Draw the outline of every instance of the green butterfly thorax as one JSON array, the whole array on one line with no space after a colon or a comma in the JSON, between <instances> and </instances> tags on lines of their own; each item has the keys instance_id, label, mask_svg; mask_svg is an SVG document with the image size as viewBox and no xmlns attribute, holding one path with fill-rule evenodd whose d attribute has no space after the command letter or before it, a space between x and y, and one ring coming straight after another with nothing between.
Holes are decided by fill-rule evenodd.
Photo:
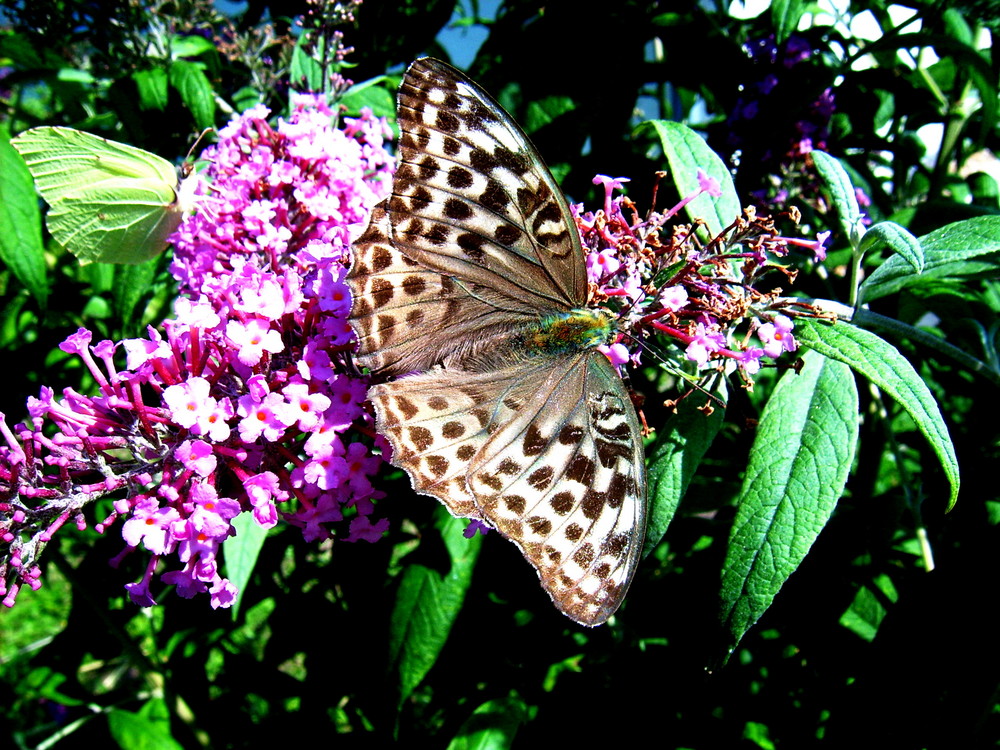
<instances>
[{"instance_id":1,"label":"green butterfly thorax","mask_svg":"<svg viewBox=\"0 0 1000 750\"><path fill-rule=\"evenodd\" d=\"M543 317L536 329L524 335L523 343L527 351L534 354L562 354L585 350L610 343L615 335L616 331L612 317L602 310L585 308L564 312L553 313Z\"/></svg>"}]
</instances>

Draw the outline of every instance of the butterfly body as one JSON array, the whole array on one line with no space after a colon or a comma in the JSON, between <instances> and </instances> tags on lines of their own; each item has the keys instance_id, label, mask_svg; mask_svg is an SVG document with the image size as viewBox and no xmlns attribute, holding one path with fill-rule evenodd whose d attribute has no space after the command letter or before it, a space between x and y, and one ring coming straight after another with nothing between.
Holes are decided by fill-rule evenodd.
<instances>
[{"instance_id":1,"label":"butterfly body","mask_svg":"<svg viewBox=\"0 0 1000 750\"><path fill-rule=\"evenodd\" d=\"M598 347L616 336L615 319L606 311L588 308L585 257L567 203L534 148L510 117L481 89L456 70L436 60L422 59L409 66L399 93L400 161L391 196L374 210L368 231L355 243L353 265L348 277L352 293L351 323L359 340L358 360L378 378L397 378L370 388L378 430L393 446L392 462L407 471L416 490L440 499L454 515L482 520L518 545L558 608L582 625L600 625L617 609L634 574L645 530L645 477L639 421L618 373Z\"/></svg>"},{"instance_id":2,"label":"butterfly body","mask_svg":"<svg viewBox=\"0 0 1000 750\"><path fill-rule=\"evenodd\" d=\"M524 346L534 353L543 354L569 353L610 343L616 332L611 317L600 310L588 309L581 309L563 313L554 313L542 318L536 331L524 339Z\"/></svg>"}]
</instances>

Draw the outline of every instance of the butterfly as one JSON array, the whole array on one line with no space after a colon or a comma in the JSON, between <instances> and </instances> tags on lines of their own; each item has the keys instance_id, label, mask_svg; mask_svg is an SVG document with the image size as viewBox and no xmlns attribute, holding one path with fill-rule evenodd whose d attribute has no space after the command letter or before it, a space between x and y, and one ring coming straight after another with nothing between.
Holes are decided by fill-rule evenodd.
<instances>
[{"instance_id":1,"label":"butterfly","mask_svg":"<svg viewBox=\"0 0 1000 750\"><path fill-rule=\"evenodd\" d=\"M390 196L374 209L368 229L353 245L353 263L347 277L353 298L350 322L359 342L357 358L377 379L396 378L369 388L378 430L392 445L392 463L406 470L416 491L438 498L454 516L481 520L518 546L559 610L580 624L594 626L605 622L618 608L633 577L641 551L646 521L646 486L642 440L637 415L619 374L598 347L616 337L614 318L605 311L586 307L588 288L584 251L567 203L543 161L519 126L487 93L458 70L436 59L422 58L409 65L398 93L399 162Z\"/></svg>"},{"instance_id":2,"label":"butterfly","mask_svg":"<svg viewBox=\"0 0 1000 750\"><path fill-rule=\"evenodd\" d=\"M37 127L20 134L10 141L24 160L39 192L50 206L45 222L52 237L79 258L81 262L141 263L164 251L169 237L181 222L184 211L179 195L178 173L173 165L155 154L68 127Z\"/></svg>"}]
</instances>

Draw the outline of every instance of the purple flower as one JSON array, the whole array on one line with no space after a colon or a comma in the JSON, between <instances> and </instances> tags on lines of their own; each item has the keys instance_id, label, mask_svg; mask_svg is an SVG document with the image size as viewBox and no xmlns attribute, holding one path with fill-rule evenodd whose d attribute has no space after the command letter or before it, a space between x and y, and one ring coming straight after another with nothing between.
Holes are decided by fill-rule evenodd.
<instances>
[{"instance_id":1,"label":"purple flower","mask_svg":"<svg viewBox=\"0 0 1000 750\"><path fill-rule=\"evenodd\" d=\"M781 353L795 351L798 345L791 333L795 323L785 315L776 315L772 322L763 324L757 329L757 335L763 345L765 355L772 358L778 357Z\"/></svg>"},{"instance_id":2,"label":"purple flower","mask_svg":"<svg viewBox=\"0 0 1000 750\"><path fill-rule=\"evenodd\" d=\"M388 519L382 519L373 524L367 516L358 516L350 523L350 534L344 541L352 542L357 541L367 541L373 543L379 540L388 529Z\"/></svg>"},{"instance_id":3,"label":"purple flower","mask_svg":"<svg viewBox=\"0 0 1000 750\"><path fill-rule=\"evenodd\" d=\"M484 536L492 529L481 521L477 519L471 519L462 534L467 538L473 538L478 533Z\"/></svg>"},{"instance_id":4,"label":"purple flower","mask_svg":"<svg viewBox=\"0 0 1000 750\"><path fill-rule=\"evenodd\" d=\"M218 572L216 559L238 513L249 512L266 529L285 517L313 539L337 537L375 541L384 531L388 521L369 521L378 494L368 481L383 461L370 447L370 418L362 407L367 386L342 368L352 344L347 321L351 302L343 281L351 240L363 233L371 208L389 191L393 159L383 146L388 126L369 112L334 129L332 113L320 97L300 96L289 119L272 126L261 106L233 119L203 156L209 167L186 183L196 200L196 210L185 218L174 237L173 271L181 291L172 318L145 338L125 341L126 370L116 370L114 341L91 345L92 334L83 328L68 338L62 348L80 357L99 385L100 394L90 398L67 389L60 400L50 387L28 402L33 428L0 426L10 448L0 452L0 476L19 477L17 487L6 488L26 504L24 513L0 514L1 531L10 551L0 584L11 604L20 585L37 586L37 541L69 520L85 526L82 508L104 495L115 492L114 512L98 524L105 531L120 517L126 550L146 550L152 561L142 581L127 585L133 602L151 607L150 587L156 562L181 564L159 576L185 597L209 592L213 608L231 605L236 591ZM343 508L351 508L351 526L333 534L333 526L344 522ZM305 475L323 477L315 488L302 482ZM100 477L92 485L77 477ZM58 503L55 516L46 503Z\"/></svg>"},{"instance_id":5,"label":"purple flower","mask_svg":"<svg viewBox=\"0 0 1000 750\"><path fill-rule=\"evenodd\" d=\"M173 544L169 536L172 523L181 517L178 511L171 507L161 508L155 498L145 497L133 506L131 516L122 527L122 536L128 545L135 548L142 542L146 549L155 554L163 554L172 550Z\"/></svg>"}]
</instances>

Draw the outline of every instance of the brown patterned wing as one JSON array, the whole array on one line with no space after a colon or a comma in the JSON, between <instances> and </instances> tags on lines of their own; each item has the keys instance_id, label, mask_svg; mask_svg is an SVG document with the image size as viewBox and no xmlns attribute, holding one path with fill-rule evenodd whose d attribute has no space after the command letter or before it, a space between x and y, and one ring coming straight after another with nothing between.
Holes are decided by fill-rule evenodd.
<instances>
[{"instance_id":1,"label":"brown patterned wing","mask_svg":"<svg viewBox=\"0 0 1000 750\"><path fill-rule=\"evenodd\" d=\"M506 309L498 306L496 293L422 266L395 247L390 240L391 229L384 203L374 209L368 231L353 245L353 265L347 277L352 296L351 324L359 341L358 362L380 375L398 375L427 369L453 355L461 358L466 351L476 345L511 333L512 320L520 319ZM537 320L537 312L524 316L524 320Z\"/></svg>"},{"instance_id":2,"label":"brown patterned wing","mask_svg":"<svg viewBox=\"0 0 1000 750\"><path fill-rule=\"evenodd\" d=\"M416 490L439 498L454 515L484 519L517 545L538 573L542 584L560 610L579 623L590 626L601 624L617 609L632 578L642 546L645 524L645 481L640 428L622 381L604 356L593 350L570 355L532 357L495 372L475 373L435 370L371 388L369 394L376 408L379 430L394 445L393 463L407 469Z\"/></svg>"},{"instance_id":3,"label":"brown patterned wing","mask_svg":"<svg viewBox=\"0 0 1000 750\"><path fill-rule=\"evenodd\" d=\"M388 207L393 243L403 254L422 265L496 293L489 302L518 315L581 307L587 302L587 282L584 253L566 201L541 158L519 127L487 93L453 68L437 60L425 58L413 62L404 76L398 99L398 121L401 127L400 162Z\"/></svg>"}]
</instances>

